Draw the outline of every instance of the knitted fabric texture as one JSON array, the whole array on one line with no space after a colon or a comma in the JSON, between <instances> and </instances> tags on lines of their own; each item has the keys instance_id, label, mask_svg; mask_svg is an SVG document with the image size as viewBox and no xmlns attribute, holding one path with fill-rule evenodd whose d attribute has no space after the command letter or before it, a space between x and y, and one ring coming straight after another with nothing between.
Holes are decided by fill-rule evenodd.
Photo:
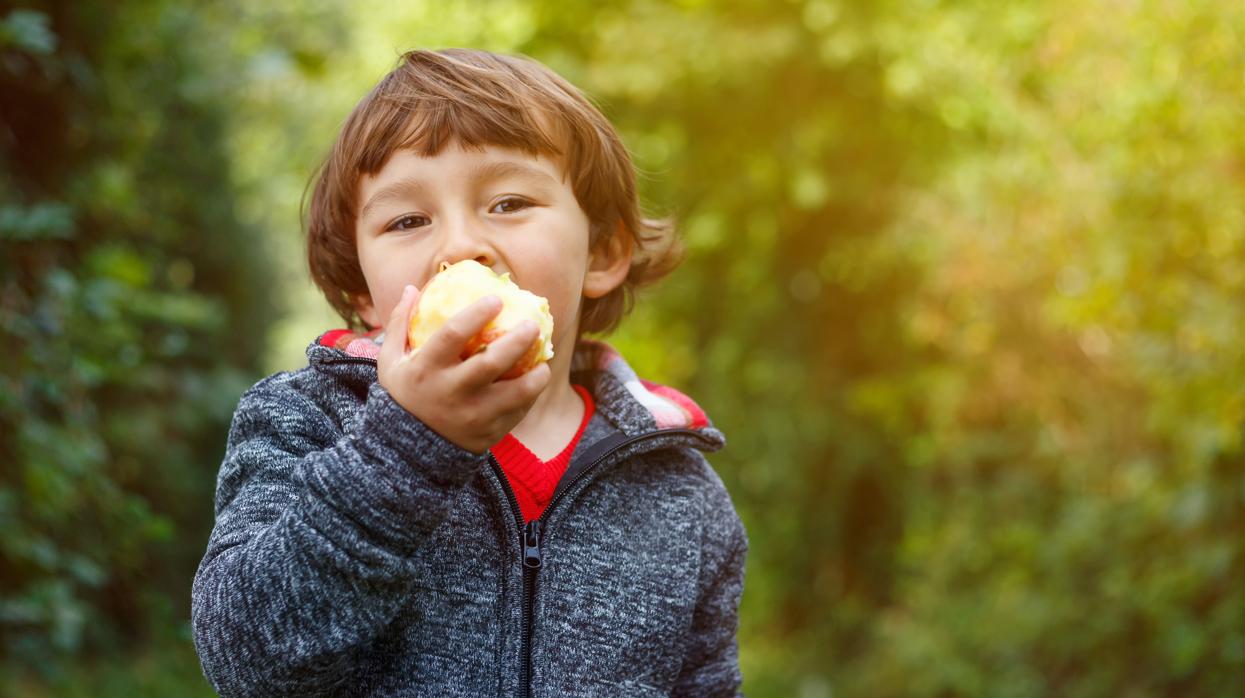
<instances>
[{"instance_id":1,"label":"knitted fabric texture","mask_svg":"<svg viewBox=\"0 0 1245 698\"><path fill-rule=\"evenodd\" d=\"M735 695L741 684L735 640L747 538L723 484L701 453L721 448L724 438L686 397L639 380L613 351L599 345L585 354L571 380L591 390L596 407L542 523L539 569L524 569L523 520L499 468L488 458L456 447L408 413L378 384L368 339L347 350L315 343L308 349L309 367L265 378L243 395L234 417L217 483L214 528L193 584L191 603L194 640L206 678L222 696L504 696L679 695Z\"/></svg>"}]
</instances>

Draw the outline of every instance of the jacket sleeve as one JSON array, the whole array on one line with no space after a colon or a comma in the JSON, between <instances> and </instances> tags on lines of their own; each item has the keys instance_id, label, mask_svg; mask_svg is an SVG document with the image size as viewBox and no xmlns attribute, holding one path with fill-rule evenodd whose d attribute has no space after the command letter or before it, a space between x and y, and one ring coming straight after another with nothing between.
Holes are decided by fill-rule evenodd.
<instances>
[{"instance_id":1,"label":"jacket sleeve","mask_svg":"<svg viewBox=\"0 0 1245 698\"><path fill-rule=\"evenodd\" d=\"M679 696L741 696L742 678L739 665L737 635L748 544L745 530L723 487L716 503L708 505L715 509L706 519L721 522L706 526L702 555L700 594L693 616L687 653L672 695Z\"/></svg>"},{"instance_id":2,"label":"jacket sleeve","mask_svg":"<svg viewBox=\"0 0 1245 698\"><path fill-rule=\"evenodd\" d=\"M220 695L324 695L349 685L356 658L396 615L408 585L410 556L445 517L456 493L486 461L445 440L397 404L379 384L373 384L357 420L343 431L315 403L279 375L257 384L242 399L235 414L217 484L214 528L191 590L194 641L206 676Z\"/></svg>"}]
</instances>

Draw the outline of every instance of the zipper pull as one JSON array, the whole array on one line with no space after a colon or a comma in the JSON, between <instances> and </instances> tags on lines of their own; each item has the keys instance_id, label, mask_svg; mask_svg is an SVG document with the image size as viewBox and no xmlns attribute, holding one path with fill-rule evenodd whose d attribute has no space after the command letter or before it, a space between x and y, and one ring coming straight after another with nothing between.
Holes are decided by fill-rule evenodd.
<instances>
[{"instance_id":1,"label":"zipper pull","mask_svg":"<svg viewBox=\"0 0 1245 698\"><path fill-rule=\"evenodd\" d=\"M523 563L526 568L537 569L542 566L542 560L540 546L540 535L541 521L538 519L528 523L525 530L524 539L524 559Z\"/></svg>"}]
</instances>

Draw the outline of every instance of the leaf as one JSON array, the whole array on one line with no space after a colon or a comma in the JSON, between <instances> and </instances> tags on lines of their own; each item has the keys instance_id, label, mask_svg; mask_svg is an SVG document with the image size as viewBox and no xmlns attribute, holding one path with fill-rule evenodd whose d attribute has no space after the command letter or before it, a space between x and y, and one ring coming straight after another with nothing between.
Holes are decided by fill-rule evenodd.
<instances>
[{"instance_id":1,"label":"leaf","mask_svg":"<svg viewBox=\"0 0 1245 698\"><path fill-rule=\"evenodd\" d=\"M57 38L49 27L49 18L45 13L29 10L19 9L11 12L0 24L0 48L10 46L35 55L51 55L57 47Z\"/></svg>"},{"instance_id":2,"label":"leaf","mask_svg":"<svg viewBox=\"0 0 1245 698\"><path fill-rule=\"evenodd\" d=\"M44 240L70 240L76 235L74 225L72 208L66 204L53 202L45 202L28 207L9 205L0 207L0 241L25 242Z\"/></svg>"}]
</instances>

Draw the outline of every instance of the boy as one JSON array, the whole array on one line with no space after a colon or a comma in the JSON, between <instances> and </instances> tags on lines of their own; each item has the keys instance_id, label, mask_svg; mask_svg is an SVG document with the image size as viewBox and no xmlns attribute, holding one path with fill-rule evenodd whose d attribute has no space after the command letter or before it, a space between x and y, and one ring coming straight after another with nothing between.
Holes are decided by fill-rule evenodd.
<instances>
[{"instance_id":1,"label":"boy","mask_svg":"<svg viewBox=\"0 0 1245 698\"><path fill-rule=\"evenodd\" d=\"M746 535L722 483L701 454L725 443L694 403L671 389L640 381L613 350L579 335L612 329L625 311L633 288L667 273L675 261L669 228L639 215L632 165L612 126L574 87L533 61L472 51L409 52L349 116L316 182L308 213L308 250L313 279L356 332L330 331L308 349L309 367L265 378L242 397L234 419L216 491L216 524L192 589L194 637L206 676L225 695L735 695L740 684L735 636L746 549ZM496 297L482 299L455 316L417 352L407 351L406 326L421 289L440 265L472 258L549 301L554 320L554 358L513 379L500 380L536 336L535 326L522 325L465 360L461 349L501 308Z\"/></svg>"}]
</instances>

